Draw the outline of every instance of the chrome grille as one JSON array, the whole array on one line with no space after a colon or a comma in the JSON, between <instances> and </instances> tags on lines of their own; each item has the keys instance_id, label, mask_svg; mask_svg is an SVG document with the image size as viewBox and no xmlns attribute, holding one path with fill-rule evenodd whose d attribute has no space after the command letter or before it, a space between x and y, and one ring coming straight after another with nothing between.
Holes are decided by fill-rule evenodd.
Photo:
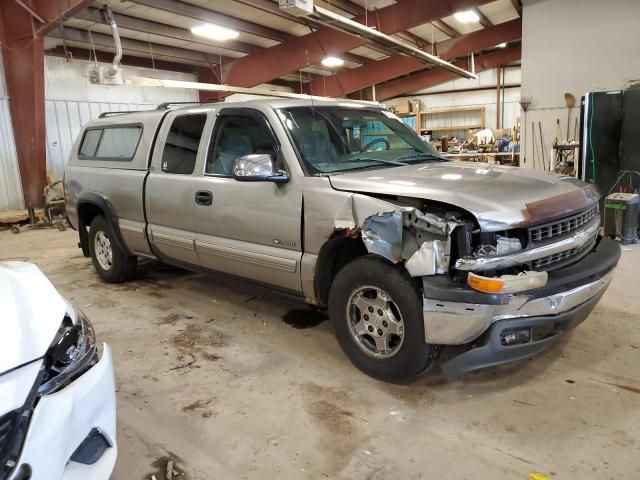
<instances>
[{"instance_id":1,"label":"chrome grille","mask_svg":"<svg viewBox=\"0 0 640 480\"><path fill-rule=\"evenodd\" d=\"M555 264L561 262L589 249L593 247L593 240L586 245L579 248L574 248L561 252L537 259L532 262L532 266L534 270L541 270L546 268L550 266L556 266L552 264Z\"/></svg>"},{"instance_id":2,"label":"chrome grille","mask_svg":"<svg viewBox=\"0 0 640 480\"><path fill-rule=\"evenodd\" d=\"M592 221L598 214L598 206L596 205L590 209L579 214L554 222L539 226L532 227L529 229L530 237L533 242L538 242L565 235L576 230Z\"/></svg>"}]
</instances>

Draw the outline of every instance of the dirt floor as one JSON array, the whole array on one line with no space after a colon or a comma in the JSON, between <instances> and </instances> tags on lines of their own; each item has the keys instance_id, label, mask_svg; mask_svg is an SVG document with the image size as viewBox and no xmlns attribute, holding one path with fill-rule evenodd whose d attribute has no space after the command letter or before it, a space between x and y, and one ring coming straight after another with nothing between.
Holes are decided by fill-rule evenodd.
<instances>
[{"instance_id":1,"label":"dirt floor","mask_svg":"<svg viewBox=\"0 0 640 480\"><path fill-rule=\"evenodd\" d=\"M528 362L469 375L462 381L447 383L435 373L406 388L374 381L354 369L339 349L325 317L306 310L303 305L255 287L221 277L190 273L154 263L144 266L136 280L116 286L103 283L77 247L76 232L48 230L20 233L0 232L0 260L19 259L36 263L63 294L82 308L93 322L100 340L108 342L114 351L118 402L119 458L112 480L164 479L165 464L170 456L186 479L342 478L347 479L527 479L532 471L558 479L640 479L640 300L639 289L640 246L626 247L612 285L589 319L550 351Z\"/></svg>"}]
</instances>

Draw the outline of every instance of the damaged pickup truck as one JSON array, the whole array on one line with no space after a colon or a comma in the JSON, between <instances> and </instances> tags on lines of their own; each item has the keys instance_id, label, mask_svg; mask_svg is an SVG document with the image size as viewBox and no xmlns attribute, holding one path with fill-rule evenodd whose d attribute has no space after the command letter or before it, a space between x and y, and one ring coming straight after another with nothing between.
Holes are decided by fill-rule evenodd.
<instances>
[{"instance_id":1,"label":"damaged pickup truck","mask_svg":"<svg viewBox=\"0 0 640 480\"><path fill-rule=\"evenodd\" d=\"M600 236L599 192L593 186L565 177L515 168L447 161L394 115L368 102L267 99L176 108L164 105L152 111L105 114L85 127L75 144L64 180L69 221L79 231L80 247L106 282L121 282L135 274L137 258L146 257L189 268L225 272L295 294L311 304L328 309L335 336L352 363L371 376L394 383L411 381L437 363L450 379L476 369L527 358L547 348L587 317L607 289L620 254L618 244ZM444 346L467 346L445 362L438 358Z\"/></svg>"}]
</instances>

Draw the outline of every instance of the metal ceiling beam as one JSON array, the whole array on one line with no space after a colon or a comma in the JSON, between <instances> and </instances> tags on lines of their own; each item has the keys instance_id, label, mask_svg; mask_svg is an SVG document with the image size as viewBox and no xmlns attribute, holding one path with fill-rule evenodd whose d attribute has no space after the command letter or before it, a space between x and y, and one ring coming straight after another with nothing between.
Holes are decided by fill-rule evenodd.
<instances>
[{"instance_id":1,"label":"metal ceiling beam","mask_svg":"<svg viewBox=\"0 0 640 480\"><path fill-rule=\"evenodd\" d=\"M313 12L313 16L321 21L328 27L367 39L372 42L386 47L391 49L396 53L412 57L423 63L443 68L466 78L475 78L475 74L464 69L459 68L440 58L417 48L394 37L385 34L375 29L354 21L323 8L315 6Z\"/></svg>"},{"instance_id":2,"label":"metal ceiling beam","mask_svg":"<svg viewBox=\"0 0 640 480\"><path fill-rule=\"evenodd\" d=\"M424 64L414 58L403 55L397 55L357 68L337 73L333 76L315 80L309 84L310 92L314 94L335 97L343 96L349 93L405 75L424 68ZM503 42L517 41L521 38L522 26L521 19L517 19L459 37L447 40L436 45L438 52L450 59L454 59L468 55L473 52L490 49Z\"/></svg>"},{"instance_id":3,"label":"metal ceiling beam","mask_svg":"<svg viewBox=\"0 0 640 480\"><path fill-rule=\"evenodd\" d=\"M188 30L130 16L117 13L113 13L119 27L143 33L169 37L185 41L189 41L197 45L210 46L219 46L220 48L235 51L243 51L247 53L258 52L264 48L243 42L208 42L200 37L193 34ZM110 25L109 20L105 18L100 9L90 8L79 13L75 18L107 25ZM355 58L356 63L363 64L365 63L364 59L359 58ZM223 57L225 63L232 61L232 57ZM203 52L216 57L217 54L209 52ZM319 68L323 70L327 70L324 66Z\"/></svg>"},{"instance_id":4,"label":"metal ceiling beam","mask_svg":"<svg viewBox=\"0 0 640 480\"><path fill-rule=\"evenodd\" d=\"M205 40L203 37L192 34L189 30L119 13L113 12L118 27L143 33L156 35L191 42L195 44L212 47L218 47L229 50L245 53L253 53L262 49L261 47L244 42L229 40L231 41L218 42L211 40ZM102 9L91 7L76 14L75 18L81 19L106 25L110 25L110 21L104 17Z\"/></svg>"},{"instance_id":5,"label":"metal ceiling beam","mask_svg":"<svg viewBox=\"0 0 640 480\"><path fill-rule=\"evenodd\" d=\"M229 15L218 13L202 7L178 0L129 0L134 3L161 10L174 14L194 19L200 22L204 22L216 24L237 30L243 32L267 38L280 42L295 38L295 36L281 31L252 22L234 17Z\"/></svg>"},{"instance_id":6,"label":"metal ceiling beam","mask_svg":"<svg viewBox=\"0 0 640 480\"><path fill-rule=\"evenodd\" d=\"M25 10L34 18L39 22L42 24L44 24L48 23L46 19L42 18L32 7L28 5L22 0L14 0L17 4Z\"/></svg>"},{"instance_id":7,"label":"metal ceiling beam","mask_svg":"<svg viewBox=\"0 0 640 480\"><path fill-rule=\"evenodd\" d=\"M376 96L377 100L382 101L407 94L456 79L455 74L441 69L432 69L391 81L381 85L376 86ZM475 63L476 72L485 71L512 62L521 58L521 45L517 45L488 54L477 57ZM455 63L462 67L466 65L466 59Z\"/></svg>"},{"instance_id":8,"label":"metal ceiling beam","mask_svg":"<svg viewBox=\"0 0 640 480\"><path fill-rule=\"evenodd\" d=\"M521 0L511 0L511 2L513 6L517 12L520 17L522 17L522 9L523 9Z\"/></svg>"},{"instance_id":9,"label":"metal ceiling beam","mask_svg":"<svg viewBox=\"0 0 640 480\"><path fill-rule=\"evenodd\" d=\"M233 28L248 33L282 42L296 37L291 34L226 15L218 13L208 9L176 0L130 0L136 3L203 22L214 23ZM244 4L266 12L275 14L301 24L306 24L295 17L280 11L277 5L268 0L238 0ZM370 59L352 54L347 54L344 59L357 64L365 64ZM262 50L262 47L255 46L254 51ZM252 53L244 50L237 50L245 53ZM224 42L231 46L233 42Z\"/></svg>"},{"instance_id":10,"label":"metal ceiling beam","mask_svg":"<svg viewBox=\"0 0 640 480\"><path fill-rule=\"evenodd\" d=\"M426 49L432 46L430 42L416 35L409 31L405 31L397 34L396 35L404 40L415 44L418 48L427 50Z\"/></svg>"},{"instance_id":11,"label":"metal ceiling beam","mask_svg":"<svg viewBox=\"0 0 640 480\"><path fill-rule=\"evenodd\" d=\"M460 33L452 27L445 23L445 22L441 20L437 20L432 22L432 24L434 27L447 35L452 38L460 36Z\"/></svg>"},{"instance_id":12,"label":"metal ceiling beam","mask_svg":"<svg viewBox=\"0 0 640 480\"><path fill-rule=\"evenodd\" d=\"M124 66L138 67L165 71L195 74L200 78L209 78L209 74L214 75L210 68L186 63L181 63L155 59L153 60L148 57L129 55L125 55L120 63ZM67 46L66 49L61 46L44 51L45 55L79 60L92 61L97 57L98 62L111 63L113 59L113 53L98 50L95 51L95 57L93 52L88 49L71 46ZM299 82L278 79L269 82L272 84L287 87L295 91L299 90Z\"/></svg>"},{"instance_id":13,"label":"metal ceiling beam","mask_svg":"<svg viewBox=\"0 0 640 480\"><path fill-rule=\"evenodd\" d=\"M362 14L365 8L349 0L321 0L314 3L325 8L333 7L339 9L348 14L355 16Z\"/></svg>"},{"instance_id":14,"label":"metal ceiling beam","mask_svg":"<svg viewBox=\"0 0 640 480\"><path fill-rule=\"evenodd\" d=\"M487 16L478 8L475 8L471 10L478 15L480 23L484 28L487 28L493 26L493 24Z\"/></svg>"},{"instance_id":15,"label":"metal ceiling beam","mask_svg":"<svg viewBox=\"0 0 640 480\"><path fill-rule=\"evenodd\" d=\"M366 11L368 19L371 19L368 26L371 26L377 23L378 9L374 8L373 11L368 11L363 7L349 0L321 0L314 3L317 5L324 8L332 8L340 10L352 16L364 15ZM408 31L406 31L397 33L397 36L416 44L420 49L430 45L428 41ZM369 48L377 49L380 51L375 45L370 45ZM395 53L390 52L390 56Z\"/></svg>"},{"instance_id":16,"label":"metal ceiling beam","mask_svg":"<svg viewBox=\"0 0 640 480\"><path fill-rule=\"evenodd\" d=\"M494 47L502 43L515 41L521 39L522 35L522 20L519 18L514 20L506 22L465 35L440 42L437 46L438 54L443 58L452 60L464 55L468 55L473 52Z\"/></svg>"},{"instance_id":17,"label":"metal ceiling beam","mask_svg":"<svg viewBox=\"0 0 640 480\"><path fill-rule=\"evenodd\" d=\"M130 66L169 71L195 74L201 67L191 64L173 62L156 59L152 60L148 57L128 55L124 55L121 62L123 66ZM92 61L94 58L93 52L89 49L82 48L71 46L67 46L66 51L61 45L52 49L45 51L45 55L81 60ZM113 59L113 53L97 50L95 52L98 62L111 63Z\"/></svg>"},{"instance_id":18,"label":"metal ceiling beam","mask_svg":"<svg viewBox=\"0 0 640 480\"><path fill-rule=\"evenodd\" d=\"M321 0L314 3L317 5L324 8L332 8L340 10L350 15L355 16L362 15L366 12L365 8L349 0ZM430 42L408 31L400 32L396 35L407 41L413 43L420 48L424 48L430 45ZM374 8L373 11L368 11L368 17L375 21L377 17L378 10ZM370 26L374 22L369 21ZM370 48L376 48L373 44Z\"/></svg>"},{"instance_id":19,"label":"metal ceiling beam","mask_svg":"<svg viewBox=\"0 0 640 480\"><path fill-rule=\"evenodd\" d=\"M323 26L309 19L302 19L299 17L294 16L280 9L277 3L270 0L236 0L240 3L257 9L266 13L272 14L300 25L304 25L310 27L321 28ZM347 52L342 55L342 58L347 61L361 65L373 61L365 57Z\"/></svg>"},{"instance_id":20,"label":"metal ceiling beam","mask_svg":"<svg viewBox=\"0 0 640 480\"><path fill-rule=\"evenodd\" d=\"M158 62L158 57L168 57L168 62L180 63L209 68L218 64L221 58L223 65L232 62L232 58L188 49L146 42L127 38L121 35L122 47L126 55L149 58L153 55ZM103 48L111 51L114 47L112 36L95 32L90 35L88 31L70 27L58 27L47 36L54 38L63 39L68 42L73 42L82 45L82 48L91 48L92 41L97 48ZM318 79L321 76L304 72L304 81Z\"/></svg>"},{"instance_id":21,"label":"metal ceiling beam","mask_svg":"<svg viewBox=\"0 0 640 480\"><path fill-rule=\"evenodd\" d=\"M48 0L34 0L30 2L31 8L40 16L46 20L46 23L36 25L35 31L40 37L44 36L66 19L70 18L78 12L88 7L94 1L90 0L60 0L56 1Z\"/></svg>"},{"instance_id":22,"label":"metal ceiling beam","mask_svg":"<svg viewBox=\"0 0 640 480\"><path fill-rule=\"evenodd\" d=\"M182 48L152 43L121 37L123 51L142 53L146 56L150 55L168 57L191 62L199 65L206 64L217 64L220 58L218 55L210 54ZM48 34L52 37L80 43L90 47L91 43L105 47L113 48L114 44L113 37L109 35L93 32L90 35L88 31L69 27L58 27ZM223 63L233 61L228 57L222 57Z\"/></svg>"},{"instance_id":23,"label":"metal ceiling beam","mask_svg":"<svg viewBox=\"0 0 640 480\"><path fill-rule=\"evenodd\" d=\"M253 86L265 82L301 68L308 64L316 64L328 54L337 55L365 44L365 39L328 28L323 28L317 32L299 37L237 60L229 68L224 79L227 83L240 86ZM450 0L446 2L439 0L400 0L396 3L378 10L378 30L388 35L394 34L452 14L456 11L488 2L490 0ZM353 19L364 24L365 18L361 15Z\"/></svg>"}]
</instances>

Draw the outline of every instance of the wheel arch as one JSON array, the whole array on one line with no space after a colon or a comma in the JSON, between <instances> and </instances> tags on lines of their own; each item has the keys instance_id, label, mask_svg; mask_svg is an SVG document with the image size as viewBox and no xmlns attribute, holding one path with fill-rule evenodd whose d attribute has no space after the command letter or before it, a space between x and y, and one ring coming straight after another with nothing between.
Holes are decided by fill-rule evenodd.
<instances>
[{"instance_id":1,"label":"wheel arch","mask_svg":"<svg viewBox=\"0 0 640 480\"><path fill-rule=\"evenodd\" d=\"M350 229L341 229L334 232L330 238L323 244L318 255L314 276L315 291L317 300L320 305L324 306L328 305L329 294L333 281L340 270L353 259L369 254L358 231L356 234Z\"/></svg>"},{"instance_id":2,"label":"wheel arch","mask_svg":"<svg viewBox=\"0 0 640 480\"><path fill-rule=\"evenodd\" d=\"M110 226L115 237L116 242L121 249L129 255L131 254L122 237L115 209L110 201L102 194L95 192L81 192L78 197L77 204L78 226L80 245L85 257L90 257L89 246L89 239L88 230L94 218L99 215L103 216Z\"/></svg>"}]
</instances>

